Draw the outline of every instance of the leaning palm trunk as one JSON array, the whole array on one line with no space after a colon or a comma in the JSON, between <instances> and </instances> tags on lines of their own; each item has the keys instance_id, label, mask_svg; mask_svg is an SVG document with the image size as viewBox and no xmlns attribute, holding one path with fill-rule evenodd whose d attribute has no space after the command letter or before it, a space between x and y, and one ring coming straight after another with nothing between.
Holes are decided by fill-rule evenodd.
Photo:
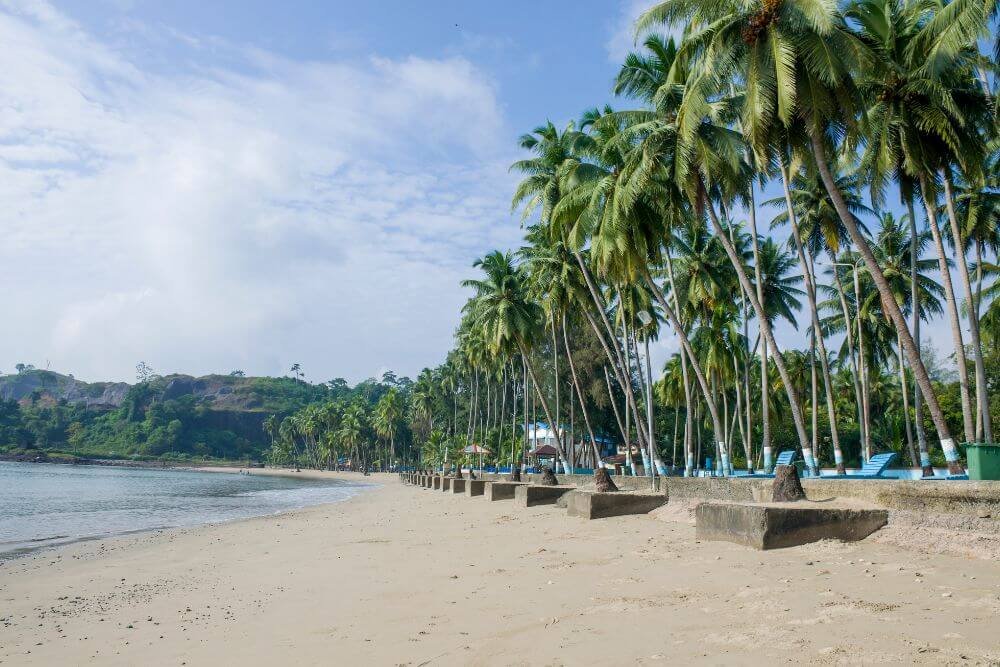
<instances>
[{"instance_id":1,"label":"leaning palm trunk","mask_svg":"<svg viewBox=\"0 0 1000 667\"><path fill-rule=\"evenodd\" d=\"M629 439L626 425L622 421L621 416L616 403L612 388L610 376L605 365L603 369L606 381L606 384L609 397L609 401L612 408L615 419L618 426L627 450L629 449Z\"/></svg>"},{"instance_id":2,"label":"leaning palm trunk","mask_svg":"<svg viewBox=\"0 0 1000 667\"><path fill-rule=\"evenodd\" d=\"M923 394L940 439L951 472L958 474L963 471L942 410L931 385L930 379L901 311L869 245L859 229L830 171L823 142L818 128L814 126L810 131L811 146L824 185L833 202L838 215L858 249L879 292L883 307L901 336L906 355L917 383Z\"/></svg>"},{"instance_id":3,"label":"leaning palm trunk","mask_svg":"<svg viewBox=\"0 0 1000 667\"><path fill-rule=\"evenodd\" d=\"M626 395L626 408L634 407L634 397L632 403L628 400L631 390L631 381L624 378L619 367L615 361L615 356L611 351L610 347L598 325L594 319L588 308L582 308L584 315L598 339L602 347L615 375L616 379ZM628 429L620 425L626 442L628 441ZM618 354L617 343L615 342L615 354ZM613 393L608 395L613 402Z\"/></svg>"},{"instance_id":4,"label":"leaning palm trunk","mask_svg":"<svg viewBox=\"0 0 1000 667\"><path fill-rule=\"evenodd\" d=\"M975 429L968 379L967 360L965 351L957 300L955 294L943 241L937 221L931 192L927 178L921 175L920 181L921 191L929 226L936 248L942 286L945 292L946 307L954 345L963 413L964 436L966 441L973 440Z\"/></svg>"},{"instance_id":5,"label":"leaning palm trunk","mask_svg":"<svg viewBox=\"0 0 1000 667\"><path fill-rule=\"evenodd\" d=\"M808 261L802 245L801 236L789 189L789 178L787 165L781 162L782 182L787 212L792 229L792 234L798 257L805 279L814 339L821 359L821 367L826 398L827 409L837 474L845 474L844 460L839 439L833 389L826 347L818 315L815 280L813 268ZM815 376L813 384L814 443L816 438ZM815 375L815 363L812 371Z\"/></svg>"},{"instance_id":6,"label":"leaning palm trunk","mask_svg":"<svg viewBox=\"0 0 1000 667\"><path fill-rule=\"evenodd\" d=\"M910 270L913 338L919 355L921 350L920 333L921 310L920 305L920 293L917 273L918 251L918 237L912 193L904 195L907 206L909 222L910 244ZM922 416L922 398L920 390L914 382L913 392L914 422L920 459L920 464L922 477L933 477L934 473L930 459ZM908 392L908 388L904 387L904 392Z\"/></svg>"},{"instance_id":7,"label":"leaning palm trunk","mask_svg":"<svg viewBox=\"0 0 1000 667\"><path fill-rule=\"evenodd\" d=\"M723 429L716 402L697 357L684 329L680 322L676 312L667 302L662 290L652 278L646 266L639 267L646 282L650 287L678 337L681 341L683 351L686 355L697 380L711 417L713 428L713 436L717 444L723 444ZM693 461L689 460L688 467L692 467Z\"/></svg>"},{"instance_id":8,"label":"leaning palm trunk","mask_svg":"<svg viewBox=\"0 0 1000 667\"><path fill-rule=\"evenodd\" d=\"M968 308L969 331L974 357L978 417L982 420L983 434L987 443L993 442L989 405L989 400L977 312L976 303L973 293L966 256L964 239L956 216L950 175L942 169L941 173L944 184L946 208L951 228L956 258ZM977 427L975 431L978 438L980 431Z\"/></svg>"},{"instance_id":9,"label":"leaning palm trunk","mask_svg":"<svg viewBox=\"0 0 1000 667\"><path fill-rule=\"evenodd\" d=\"M552 419L552 414L549 406L549 402L541 390L533 364L527 354L526 347L523 341L519 340L517 342L523 356L525 357L528 370L532 383L535 389L535 393L539 401L542 405L544 413L550 424L554 423ZM559 458L565 461L566 457L560 440L556 437L556 447Z\"/></svg>"},{"instance_id":10,"label":"leaning palm trunk","mask_svg":"<svg viewBox=\"0 0 1000 667\"><path fill-rule=\"evenodd\" d=\"M595 462L594 469L595 487L600 491L614 491L618 490L605 469L605 464L601 457L597 447L595 435L590 421L583 394L581 390L568 338L566 327L563 326L563 338L566 355L570 368L573 384L580 406L591 443L592 452Z\"/></svg>"},{"instance_id":11,"label":"leaning palm trunk","mask_svg":"<svg viewBox=\"0 0 1000 667\"><path fill-rule=\"evenodd\" d=\"M595 331L610 361L615 374L625 393L626 401L629 411L639 424L638 410L631 380L631 375L620 350L614 332L607 315L604 302L595 283L590 271L579 252L574 251L573 254L580 267L593 302L609 339L605 341L604 334L595 327ZM639 433L640 445L645 441L640 429ZM613 347L613 356L610 348L608 340Z\"/></svg>"},{"instance_id":12,"label":"leaning palm trunk","mask_svg":"<svg viewBox=\"0 0 1000 667\"><path fill-rule=\"evenodd\" d=\"M803 452L803 457L813 473L819 473L806 433L798 399L782 356L773 335L772 329L746 273L746 269L725 232L709 198L703 182L699 184L701 191L701 202L708 213L715 232L715 237L720 240L737 274L741 286L757 316L760 330L767 345L771 348L776 366L785 388L800 446Z\"/></svg>"},{"instance_id":13,"label":"leaning palm trunk","mask_svg":"<svg viewBox=\"0 0 1000 667\"><path fill-rule=\"evenodd\" d=\"M674 329L682 340L681 357L682 375L684 383L686 406L686 461L685 476L692 476L696 461L700 456L700 436L698 455L694 453L694 429L697 425L691 418L691 409L694 403L688 371L688 362L695 366L697 362L694 352L679 316L680 308L669 247L665 255L668 278L673 299L674 310L664 309ZM711 411L715 410L715 404L704 378L704 374L699 365L696 372L702 393ZM666 302L665 295L646 270L645 276L661 306ZM717 417L713 422L713 435L718 440L721 430Z\"/></svg>"},{"instance_id":14,"label":"leaning palm trunk","mask_svg":"<svg viewBox=\"0 0 1000 667\"><path fill-rule=\"evenodd\" d=\"M550 310L550 324L552 328L552 335L554 375L555 409L555 416L557 420L560 419L560 403L559 380L558 348L556 334L556 320L554 314ZM550 430L554 433L557 440L564 442L561 424L557 421L556 423L550 424ZM572 473L571 469L567 467L568 462L563 460L564 472L568 474Z\"/></svg>"}]
</instances>

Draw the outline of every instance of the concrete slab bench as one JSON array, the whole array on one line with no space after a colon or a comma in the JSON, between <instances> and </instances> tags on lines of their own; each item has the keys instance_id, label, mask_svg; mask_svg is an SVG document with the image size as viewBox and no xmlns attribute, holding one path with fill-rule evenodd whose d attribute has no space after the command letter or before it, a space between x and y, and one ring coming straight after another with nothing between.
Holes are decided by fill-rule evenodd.
<instances>
[{"instance_id":1,"label":"concrete slab bench","mask_svg":"<svg viewBox=\"0 0 1000 667\"><path fill-rule=\"evenodd\" d=\"M555 504L562 496L575 490L577 487L564 485L554 486L545 486L529 484L530 485L522 485L515 488L514 500L516 506L525 508L533 506Z\"/></svg>"},{"instance_id":2,"label":"concrete slab bench","mask_svg":"<svg viewBox=\"0 0 1000 667\"><path fill-rule=\"evenodd\" d=\"M484 495L487 482L486 480L480 480L468 480L465 485L466 489L466 494L471 497Z\"/></svg>"},{"instance_id":3,"label":"concrete slab bench","mask_svg":"<svg viewBox=\"0 0 1000 667\"><path fill-rule=\"evenodd\" d=\"M804 501L792 503L762 503L706 502L696 506L696 535L698 539L727 541L762 550L797 546L825 539L855 541L863 539L887 524L888 513L886 509L839 506L833 502L817 502Z\"/></svg>"},{"instance_id":4,"label":"concrete slab bench","mask_svg":"<svg viewBox=\"0 0 1000 667\"><path fill-rule=\"evenodd\" d=\"M455 494L464 494L465 492L467 481L466 479L451 479L451 491Z\"/></svg>"},{"instance_id":5,"label":"concrete slab bench","mask_svg":"<svg viewBox=\"0 0 1000 667\"><path fill-rule=\"evenodd\" d=\"M443 477L441 481L441 490L445 492L449 492L451 490L451 486L453 479L448 477Z\"/></svg>"},{"instance_id":6,"label":"concrete slab bench","mask_svg":"<svg viewBox=\"0 0 1000 667\"><path fill-rule=\"evenodd\" d=\"M441 490L442 482L442 477L438 476L432 476L431 488L434 490Z\"/></svg>"},{"instance_id":7,"label":"concrete slab bench","mask_svg":"<svg viewBox=\"0 0 1000 667\"><path fill-rule=\"evenodd\" d=\"M513 499L516 487L528 485L526 482L487 481L484 491L484 495L491 501L506 500Z\"/></svg>"},{"instance_id":8,"label":"concrete slab bench","mask_svg":"<svg viewBox=\"0 0 1000 667\"><path fill-rule=\"evenodd\" d=\"M588 519L595 519L627 515L634 515L645 514L667 503L667 498L661 494L647 494L621 491L605 493L593 491L579 490L566 496L567 510L568 516L574 516Z\"/></svg>"}]
</instances>

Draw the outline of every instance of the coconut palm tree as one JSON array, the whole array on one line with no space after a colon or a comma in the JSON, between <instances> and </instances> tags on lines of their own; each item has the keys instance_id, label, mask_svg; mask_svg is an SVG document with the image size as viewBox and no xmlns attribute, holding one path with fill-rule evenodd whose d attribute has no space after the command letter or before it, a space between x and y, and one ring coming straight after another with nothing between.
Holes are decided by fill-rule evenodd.
<instances>
[{"instance_id":1,"label":"coconut palm tree","mask_svg":"<svg viewBox=\"0 0 1000 667\"><path fill-rule=\"evenodd\" d=\"M395 441L404 412L404 405L402 396L397 388L392 388L376 403L373 423L376 433L381 437L389 440L390 450L390 463L395 462L396 458Z\"/></svg>"},{"instance_id":2,"label":"coconut palm tree","mask_svg":"<svg viewBox=\"0 0 1000 667\"><path fill-rule=\"evenodd\" d=\"M475 296L469 301L464 310L470 317L475 326L479 328L491 349L498 350L507 345L515 345L524 360L538 399L550 424L555 424L549 402L540 385L533 360L529 353L540 334L543 313L541 307L528 297L524 271L515 265L511 254L493 251L473 264L483 270L484 278L463 281L462 286L475 289ZM555 431L556 448L561 460L567 460L559 432Z\"/></svg>"},{"instance_id":3,"label":"coconut palm tree","mask_svg":"<svg viewBox=\"0 0 1000 667\"><path fill-rule=\"evenodd\" d=\"M741 115L744 133L760 164L768 163L780 133L774 131L801 123L818 170L836 210L873 279L888 314L896 329L937 431L952 472L960 472L957 451L918 349L870 247L857 225L830 170L830 140L841 135L845 128L855 129L861 103L852 73L870 62L872 57L864 43L852 32L835 5L795 0L742 4L709 0L668 0L647 11L638 21L639 29L662 23L690 22L697 31L679 51L699 59L690 103L692 119L688 121L689 133L694 133L717 83L741 80L746 85ZM804 441L804 430L800 429L800 439Z\"/></svg>"}]
</instances>

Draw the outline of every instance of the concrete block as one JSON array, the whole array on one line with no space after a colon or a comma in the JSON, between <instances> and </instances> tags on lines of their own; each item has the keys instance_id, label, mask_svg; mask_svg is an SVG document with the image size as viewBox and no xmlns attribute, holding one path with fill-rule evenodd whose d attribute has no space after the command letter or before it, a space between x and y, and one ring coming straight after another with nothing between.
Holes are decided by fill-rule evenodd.
<instances>
[{"instance_id":1,"label":"concrete block","mask_svg":"<svg viewBox=\"0 0 1000 667\"><path fill-rule=\"evenodd\" d=\"M492 501L513 499L516 487L528 485L524 482L488 481L485 486L484 493L488 500Z\"/></svg>"},{"instance_id":2,"label":"concrete block","mask_svg":"<svg viewBox=\"0 0 1000 667\"><path fill-rule=\"evenodd\" d=\"M485 480L478 479L476 480L468 480L466 484L466 494L471 497L474 496L480 496L484 495L485 487L487 483Z\"/></svg>"},{"instance_id":3,"label":"concrete block","mask_svg":"<svg viewBox=\"0 0 1000 667\"><path fill-rule=\"evenodd\" d=\"M441 481L441 490L445 492L449 492L451 490L451 486L453 479L448 477L443 477Z\"/></svg>"},{"instance_id":4,"label":"concrete block","mask_svg":"<svg viewBox=\"0 0 1000 667\"><path fill-rule=\"evenodd\" d=\"M451 491L455 494L464 494L466 488L467 480L463 479L452 479L451 482Z\"/></svg>"},{"instance_id":5,"label":"concrete block","mask_svg":"<svg viewBox=\"0 0 1000 667\"><path fill-rule=\"evenodd\" d=\"M430 488L434 490L441 490L442 481L442 477L437 475L432 477L432 484Z\"/></svg>"},{"instance_id":6,"label":"concrete block","mask_svg":"<svg viewBox=\"0 0 1000 667\"><path fill-rule=\"evenodd\" d=\"M524 508L540 505L546 505L555 504L563 495L576 489L576 487L563 485L553 486L529 485L521 485L515 488L514 497L515 505Z\"/></svg>"},{"instance_id":7,"label":"concrete block","mask_svg":"<svg viewBox=\"0 0 1000 667\"><path fill-rule=\"evenodd\" d=\"M833 503L806 502L788 503L761 503L705 502L696 507L696 535L698 539L728 541L762 550L795 546L826 539L836 539L844 541L855 541L863 539L887 524L888 512L883 509L839 506Z\"/></svg>"},{"instance_id":8,"label":"concrete block","mask_svg":"<svg viewBox=\"0 0 1000 667\"><path fill-rule=\"evenodd\" d=\"M668 502L666 497L661 494L646 494L627 492L612 492L606 493L578 490L566 496L568 515L591 519L628 515L646 514Z\"/></svg>"}]
</instances>

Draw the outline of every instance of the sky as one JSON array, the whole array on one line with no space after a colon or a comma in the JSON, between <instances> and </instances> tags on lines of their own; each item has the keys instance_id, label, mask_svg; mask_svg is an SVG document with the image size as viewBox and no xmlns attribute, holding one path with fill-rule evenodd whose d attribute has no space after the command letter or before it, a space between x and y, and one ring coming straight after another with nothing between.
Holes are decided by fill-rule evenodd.
<instances>
[{"instance_id":1,"label":"sky","mask_svg":"<svg viewBox=\"0 0 1000 667\"><path fill-rule=\"evenodd\" d=\"M92 380L133 380L140 360L158 372L284 374L297 362L313 382L342 377L354 382L389 370L411 376L444 360L467 293L458 282L474 275L473 261L494 248L516 248L520 241L519 217L509 212L517 136L550 119L561 126L587 108L613 101L609 89L618 65L633 43L632 22L652 0L466 2L314 1L0 0L0 232L1 373L22 362ZM677 344L668 335L655 346L659 363ZM803 340L788 327L779 337L800 347Z\"/></svg>"}]
</instances>

